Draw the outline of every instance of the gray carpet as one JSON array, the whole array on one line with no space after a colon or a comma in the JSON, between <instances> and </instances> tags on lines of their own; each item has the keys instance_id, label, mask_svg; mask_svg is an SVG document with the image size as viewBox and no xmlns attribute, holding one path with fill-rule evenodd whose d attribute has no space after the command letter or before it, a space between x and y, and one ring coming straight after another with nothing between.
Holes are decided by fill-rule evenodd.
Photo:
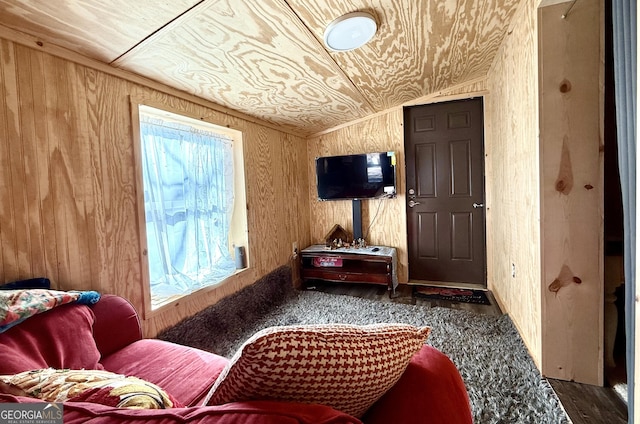
<instances>
[{"instance_id":1,"label":"gray carpet","mask_svg":"<svg viewBox=\"0 0 640 424\"><path fill-rule=\"evenodd\" d=\"M250 296L256 302L247 302L247 293L234 296L222 304L216 305L164 332L159 338L197 347L230 357L250 335L265 327L279 325L326 323L342 323L363 324L393 322L432 326L432 332L427 342L449 356L459 369L470 396L475 423L570 423L552 387L538 372L509 316L499 317L475 314L466 311L391 303L383 303L359 298L307 291L280 290L278 280L290 278L289 271L284 268L277 271L275 277L254 287ZM245 317L250 310L250 318Z\"/></svg>"}]
</instances>

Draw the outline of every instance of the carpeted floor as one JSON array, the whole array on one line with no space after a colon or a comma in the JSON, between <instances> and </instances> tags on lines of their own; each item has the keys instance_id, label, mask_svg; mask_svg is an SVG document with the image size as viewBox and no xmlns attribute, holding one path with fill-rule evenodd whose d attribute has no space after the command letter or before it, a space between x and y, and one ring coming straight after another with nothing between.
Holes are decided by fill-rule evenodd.
<instances>
[{"instance_id":1,"label":"carpeted floor","mask_svg":"<svg viewBox=\"0 0 640 424\"><path fill-rule=\"evenodd\" d=\"M499 317L474 314L466 311L391 303L382 303L359 298L309 291L296 291L278 288L280 279L290 278L290 270L284 267L271 275L268 280L252 286L252 292L235 295L164 332L160 338L208 350L230 358L246 339L258 330L269 326L282 325L324 323L341 323L364 324L383 322L395 322L432 326L432 332L427 342L448 355L457 366L466 384L471 401L475 423L570 423L552 387L540 374L534 365L518 333L507 315Z\"/></svg>"}]
</instances>

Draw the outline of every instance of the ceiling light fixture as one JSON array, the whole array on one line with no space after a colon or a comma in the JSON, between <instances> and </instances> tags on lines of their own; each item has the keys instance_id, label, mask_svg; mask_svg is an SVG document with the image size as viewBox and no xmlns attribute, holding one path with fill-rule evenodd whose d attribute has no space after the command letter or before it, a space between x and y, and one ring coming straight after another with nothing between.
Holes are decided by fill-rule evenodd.
<instances>
[{"instance_id":1,"label":"ceiling light fixture","mask_svg":"<svg viewBox=\"0 0 640 424\"><path fill-rule=\"evenodd\" d=\"M331 22L327 27L324 33L324 41L326 46L333 51L349 51L360 47L368 42L374 35L377 29L377 25L375 19L371 14L364 12L354 12L343 15Z\"/></svg>"}]
</instances>

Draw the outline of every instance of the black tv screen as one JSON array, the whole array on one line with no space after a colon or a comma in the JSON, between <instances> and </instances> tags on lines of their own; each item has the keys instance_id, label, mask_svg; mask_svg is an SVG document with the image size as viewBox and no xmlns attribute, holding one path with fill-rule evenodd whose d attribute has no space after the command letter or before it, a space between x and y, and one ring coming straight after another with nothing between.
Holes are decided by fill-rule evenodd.
<instances>
[{"instance_id":1,"label":"black tv screen","mask_svg":"<svg viewBox=\"0 0 640 424\"><path fill-rule=\"evenodd\" d=\"M396 174L395 169L396 161L395 152L380 152L373 153L320 157L316 159L316 170L318 198L324 200L366 199L370 198L393 197L396 193Z\"/></svg>"}]
</instances>

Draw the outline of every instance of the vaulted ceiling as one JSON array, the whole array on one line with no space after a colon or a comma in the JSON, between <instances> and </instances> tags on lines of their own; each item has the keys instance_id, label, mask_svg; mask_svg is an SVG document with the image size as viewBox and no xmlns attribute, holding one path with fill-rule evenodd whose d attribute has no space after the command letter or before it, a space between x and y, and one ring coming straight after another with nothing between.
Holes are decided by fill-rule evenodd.
<instances>
[{"instance_id":1,"label":"vaulted ceiling","mask_svg":"<svg viewBox=\"0 0 640 424\"><path fill-rule=\"evenodd\" d=\"M440 90L485 76L504 37L519 0L157 0L84 0L80 1L0 0L0 24L119 68L124 69L304 135L313 134L402 104ZM347 52L332 52L322 42L325 27L337 17L352 11L367 11L377 19L378 29L373 39L360 49Z\"/></svg>"}]
</instances>

